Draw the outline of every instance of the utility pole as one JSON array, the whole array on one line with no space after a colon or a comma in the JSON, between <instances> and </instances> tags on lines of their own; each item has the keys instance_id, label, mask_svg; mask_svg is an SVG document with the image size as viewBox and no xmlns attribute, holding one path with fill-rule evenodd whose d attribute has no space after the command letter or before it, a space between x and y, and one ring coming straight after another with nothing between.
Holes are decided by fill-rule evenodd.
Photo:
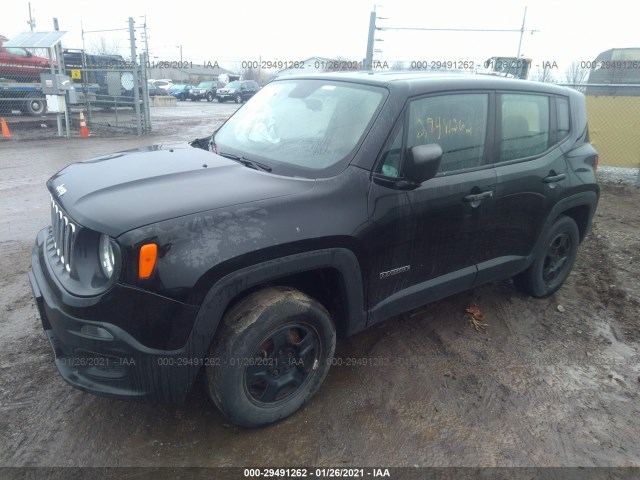
<instances>
[{"instance_id":1,"label":"utility pole","mask_svg":"<svg viewBox=\"0 0 640 480\"><path fill-rule=\"evenodd\" d=\"M376 26L376 14L375 10L370 13L370 19L368 37L367 47L364 65L364 70L372 70L373 60L374 41Z\"/></svg>"},{"instance_id":2,"label":"utility pole","mask_svg":"<svg viewBox=\"0 0 640 480\"><path fill-rule=\"evenodd\" d=\"M140 137L142 130L140 104L139 80L136 49L135 38L134 20L133 17L129 17L129 28L130 38L131 56L133 67L132 71L133 81L133 94L135 105L137 133Z\"/></svg>"},{"instance_id":3,"label":"utility pole","mask_svg":"<svg viewBox=\"0 0 640 480\"><path fill-rule=\"evenodd\" d=\"M525 33L525 25L527 10L527 6L525 6L522 24L520 31L520 38L519 42L517 55L516 58L519 59L520 57L521 47L524 31Z\"/></svg>"},{"instance_id":4,"label":"utility pole","mask_svg":"<svg viewBox=\"0 0 640 480\"><path fill-rule=\"evenodd\" d=\"M148 61L149 57L149 47L148 42L147 23L147 19L145 14L144 19L144 34L145 48L145 52L146 58Z\"/></svg>"},{"instance_id":5,"label":"utility pole","mask_svg":"<svg viewBox=\"0 0 640 480\"><path fill-rule=\"evenodd\" d=\"M36 25L35 19L32 16L31 5L30 1L28 4L29 14L29 20L27 23L30 27L30 31L33 32Z\"/></svg>"}]
</instances>

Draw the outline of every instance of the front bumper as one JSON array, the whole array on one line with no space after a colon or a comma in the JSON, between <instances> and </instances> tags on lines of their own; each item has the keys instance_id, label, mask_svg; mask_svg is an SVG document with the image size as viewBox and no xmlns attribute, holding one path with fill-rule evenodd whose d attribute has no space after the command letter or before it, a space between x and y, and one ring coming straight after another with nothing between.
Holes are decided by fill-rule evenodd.
<instances>
[{"instance_id":1,"label":"front bumper","mask_svg":"<svg viewBox=\"0 0 640 480\"><path fill-rule=\"evenodd\" d=\"M156 402L182 402L193 384L200 368L204 365L206 347L202 341L193 342L191 335L182 349L166 350L147 347L122 328L110 322L96 321L95 314L113 293L109 291L100 296L88 298L73 296L66 292L51 273L45 249L49 229L43 229L38 235L32 254L32 270L28 275L44 330L54 351L56 367L64 379L76 388L95 394L123 399L139 399ZM119 314L132 323L139 320L125 307ZM147 293L154 298L159 296Z\"/></svg>"}]
</instances>

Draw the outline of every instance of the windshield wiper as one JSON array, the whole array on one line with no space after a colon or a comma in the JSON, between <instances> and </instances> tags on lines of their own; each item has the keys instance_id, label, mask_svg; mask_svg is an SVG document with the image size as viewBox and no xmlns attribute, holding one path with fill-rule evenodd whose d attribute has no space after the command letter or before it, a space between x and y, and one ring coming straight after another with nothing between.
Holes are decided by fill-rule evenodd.
<instances>
[{"instance_id":1,"label":"windshield wiper","mask_svg":"<svg viewBox=\"0 0 640 480\"><path fill-rule=\"evenodd\" d=\"M272 171L271 167L262 163L247 159L243 156L238 156L230 153L220 152L218 154L224 157L238 162L250 168L258 170L262 170L268 172Z\"/></svg>"}]
</instances>

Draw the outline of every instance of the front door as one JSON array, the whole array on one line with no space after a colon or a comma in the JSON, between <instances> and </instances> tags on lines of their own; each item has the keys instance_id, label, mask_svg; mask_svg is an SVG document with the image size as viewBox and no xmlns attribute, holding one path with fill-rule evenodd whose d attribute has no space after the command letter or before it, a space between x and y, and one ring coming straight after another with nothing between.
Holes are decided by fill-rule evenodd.
<instances>
[{"instance_id":1,"label":"front door","mask_svg":"<svg viewBox=\"0 0 640 480\"><path fill-rule=\"evenodd\" d=\"M486 243L487 230L485 224L491 212L496 184L495 172L487 160L491 104L489 92L471 92L430 96L410 101L404 115L401 127L396 129L392 142L402 145L401 154L384 158L375 175L379 180L371 190L369 203L371 212L376 210L371 207L380 204L379 197L393 195L381 180L402 177L402 161L411 147L422 144L439 144L444 152L437 175L416 188L395 193L396 197L406 199L408 207L405 211L411 226L399 240L408 256L402 265L387 265L392 270L378 273L382 275L377 281L381 286L380 291L387 291L382 284L388 283L392 290L402 289L372 305L372 320L382 319L392 312L405 311L469 288L473 285L477 271L476 264L484 257L480 247Z\"/></svg>"}]
</instances>

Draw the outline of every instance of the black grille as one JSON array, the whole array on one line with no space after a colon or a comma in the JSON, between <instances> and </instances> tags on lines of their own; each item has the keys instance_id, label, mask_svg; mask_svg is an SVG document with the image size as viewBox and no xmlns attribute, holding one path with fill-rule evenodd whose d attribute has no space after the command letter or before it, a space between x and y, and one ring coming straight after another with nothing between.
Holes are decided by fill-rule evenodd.
<instances>
[{"instance_id":1,"label":"black grille","mask_svg":"<svg viewBox=\"0 0 640 480\"><path fill-rule=\"evenodd\" d=\"M59 205L54 200L51 196L51 219L52 231L55 253L58 259L63 265L67 272L71 272L71 258L73 243L74 243L78 228L69 218Z\"/></svg>"}]
</instances>

